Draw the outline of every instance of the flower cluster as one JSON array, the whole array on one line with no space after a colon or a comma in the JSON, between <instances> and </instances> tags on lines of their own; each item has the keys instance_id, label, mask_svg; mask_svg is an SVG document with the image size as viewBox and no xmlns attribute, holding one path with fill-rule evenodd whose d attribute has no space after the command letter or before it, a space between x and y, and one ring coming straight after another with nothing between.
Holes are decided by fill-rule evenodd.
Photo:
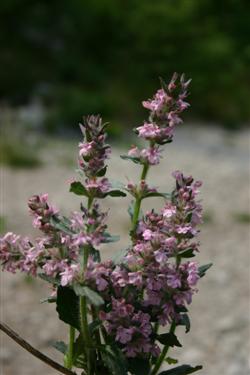
<instances>
[{"instance_id":1,"label":"flower cluster","mask_svg":"<svg viewBox=\"0 0 250 375\"><path fill-rule=\"evenodd\" d=\"M0 240L0 259L3 265L3 269L8 271L14 273L18 270L25 272L34 276L36 275L37 268L45 252L44 242L43 240L37 241L33 246L28 238L29 237L22 237L18 235L8 232Z\"/></svg>"},{"instance_id":2,"label":"flower cluster","mask_svg":"<svg viewBox=\"0 0 250 375\"><path fill-rule=\"evenodd\" d=\"M103 371L97 373L109 373L107 369L114 369L121 365L120 358L134 358L139 360L146 369L151 366L150 374L156 375L164 359L164 353L159 344L168 346L180 345L174 333L175 326L184 322L188 330L188 317L183 315L197 290L197 281L211 265L207 265L200 271L197 262L188 260L196 255L200 245L196 238L199 232L198 226L202 221L202 206L197 197L201 183L190 176L185 176L179 171L173 172L175 187L170 194L160 192L145 181L150 167L160 162L162 145L171 141L175 126L182 122L180 115L189 105L185 100L189 83L175 74L168 85L164 84L150 100L143 102L143 106L150 111L149 118L143 125L136 128L138 136L149 142L149 146L141 149L134 145L122 159L128 159L142 166L140 182L129 181L121 190L113 188L106 175L106 161L110 154L110 146L106 144L106 124L102 123L100 116L88 116L80 126L83 133L83 142L79 143L79 158L80 176L85 175L84 182L73 180L70 184L70 191L86 199L86 205L81 204L80 212L75 211L67 218L48 202L48 194L36 195L30 198L28 204L33 220L33 226L42 232L42 238L38 238L33 241L26 237L22 237L9 232L0 239L0 259L4 269L14 273L18 270L36 276L38 275L53 285L59 318L71 326L69 349L65 356L67 365L70 370L73 366L84 368L85 374L94 374L93 370L97 362ZM130 244L120 257L105 261L101 260L100 245L118 240L113 236L107 231L107 213L101 211L98 200L109 196L114 197L125 196L127 192L133 196L133 201L129 211L131 217ZM166 200L160 212L150 210L144 214L140 212L143 199L160 196ZM128 365L131 361L125 361L126 371L133 375L139 372ZM158 331L160 326L170 328L169 333L162 336ZM74 342L74 329L79 329L80 335Z\"/></svg>"},{"instance_id":3,"label":"flower cluster","mask_svg":"<svg viewBox=\"0 0 250 375\"><path fill-rule=\"evenodd\" d=\"M111 150L109 145L105 144L106 137L105 130L108 124L103 124L100 116L89 116L84 119L84 123L80 125L82 132L85 137L85 142L79 143L79 165L87 177L91 179L91 178L96 176L104 171L105 167L105 160L109 157Z\"/></svg>"},{"instance_id":4,"label":"flower cluster","mask_svg":"<svg viewBox=\"0 0 250 375\"><path fill-rule=\"evenodd\" d=\"M33 224L34 227L39 229L45 233L49 233L54 230L50 223L50 219L58 213L58 210L48 203L48 194L43 194L41 195L35 195L30 198L28 202L28 207L29 205L31 215L34 217Z\"/></svg>"},{"instance_id":5,"label":"flower cluster","mask_svg":"<svg viewBox=\"0 0 250 375\"><path fill-rule=\"evenodd\" d=\"M195 200L200 184L199 180L194 182L191 176L186 177L178 171L173 173L176 181L176 187L171 194L172 200L166 202L161 214L150 211L138 223L133 245L127 252L121 264L117 265L111 262L99 263L89 262L85 278L88 284L97 291L101 291L106 303L106 310L100 311L100 317L107 329L108 334L120 345L126 356L130 357L149 352L153 355L158 355L159 349L154 339L152 322L156 321L163 326L179 319L179 309L191 303L193 293L196 292L196 285L199 279L197 263L188 261L180 265L179 260L187 255L193 256L199 244L193 240L197 232L197 226L201 220L201 205ZM145 332L138 322L134 320L135 316L145 322L147 328Z\"/></svg>"},{"instance_id":6,"label":"flower cluster","mask_svg":"<svg viewBox=\"0 0 250 375\"><path fill-rule=\"evenodd\" d=\"M186 81L183 74L178 82L178 76L175 72L169 84L167 85L163 83L163 87L157 91L153 98L142 102L143 106L150 111L149 118L144 124L136 128L135 130L139 137L144 139L150 141L149 147L141 150L138 147L132 146L128 153L129 156L139 159L142 163L152 165L159 164L160 160L161 150L159 146L160 145L171 142L174 134L175 127L182 122L180 115L183 111L189 107L189 103L184 100L188 96L187 90L190 80Z\"/></svg>"},{"instance_id":7,"label":"flower cluster","mask_svg":"<svg viewBox=\"0 0 250 375\"><path fill-rule=\"evenodd\" d=\"M150 315L141 311L137 311L132 304L126 303L124 298L119 299L112 298L111 306L112 310L107 313L101 311L99 315L101 320L104 321L105 326L109 335L114 338L116 342L125 348L124 352L127 357L135 357L139 355L150 353L155 356L159 355L160 351L158 346L151 341L150 336L152 333L152 328L150 320Z\"/></svg>"},{"instance_id":8,"label":"flower cluster","mask_svg":"<svg viewBox=\"0 0 250 375\"><path fill-rule=\"evenodd\" d=\"M160 163L161 153L159 146L153 145L149 147L141 150L136 146L132 146L130 150L128 152L128 156L138 159L142 164L156 165Z\"/></svg>"}]
</instances>

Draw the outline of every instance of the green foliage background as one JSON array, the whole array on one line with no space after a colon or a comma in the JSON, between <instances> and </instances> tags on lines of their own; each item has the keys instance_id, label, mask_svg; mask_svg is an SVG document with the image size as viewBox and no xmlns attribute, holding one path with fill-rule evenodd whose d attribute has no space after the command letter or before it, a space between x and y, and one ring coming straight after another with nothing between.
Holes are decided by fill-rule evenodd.
<instances>
[{"instance_id":1,"label":"green foliage background","mask_svg":"<svg viewBox=\"0 0 250 375\"><path fill-rule=\"evenodd\" d=\"M55 128L58 124L71 126L85 113L99 113L129 123L140 114L138 108L138 101L148 98L159 85L158 76L168 79L174 71L183 72L193 79L192 90L192 115L198 118L219 122L230 127L244 123L250 118L249 94L250 77L249 73L250 59L250 2L246 0L79 0L53 0L49 1L21 0L0 0L0 99L13 105L28 103L33 96L40 97L48 108L47 128Z\"/></svg>"}]
</instances>

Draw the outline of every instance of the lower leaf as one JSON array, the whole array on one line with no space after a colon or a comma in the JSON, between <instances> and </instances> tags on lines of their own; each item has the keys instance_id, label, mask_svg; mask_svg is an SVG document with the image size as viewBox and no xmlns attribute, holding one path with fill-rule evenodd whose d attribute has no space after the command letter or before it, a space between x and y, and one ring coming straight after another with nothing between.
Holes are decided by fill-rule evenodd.
<instances>
[{"instance_id":1,"label":"lower leaf","mask_svg":"<svg viewBox=\"0 0 250 375\"><path fill-rule=\"evenodd\" d=\"M197 366L193 367L189 365L182 365L177 367L176 367L172 369L164 371L158 374L159 375L186 375L191 374L202 369L202 366Z\"/></svg>"}]
</instances>

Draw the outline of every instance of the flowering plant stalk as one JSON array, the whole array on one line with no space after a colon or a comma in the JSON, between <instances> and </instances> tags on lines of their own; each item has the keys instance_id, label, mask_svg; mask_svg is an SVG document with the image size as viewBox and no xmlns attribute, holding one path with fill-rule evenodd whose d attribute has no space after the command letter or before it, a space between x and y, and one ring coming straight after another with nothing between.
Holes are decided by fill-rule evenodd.
<instances>
[{"instance_id":1,"label":"flowering plant stalk","mask_svg":"<svg viewBox=\"0 0 250 375\"><path fill-rule=\"evenodd\" d=\"M59 364L58 372L73 374L72 369L80 368L83 375L186 375L197 371L203 367L184 365L172 367L178 361L168 356L169 348L182 346L175 333L176 327L184 326L187 333L191 329L187 306L191 303L193 294L197 291L197 283L211 264L199 267L196 261L190 260L198 252L199 242L195 239L199 231L197 227L202 221L202 207L197 197L201 183L177 170L172 174L176 185L171 193L163 193L150 186L146 180L150 168L160 162L163 145L171 142L177 125L182 122L180 114L190 106L186 101L189 82L175 73L169 84L162 83L162 88L149 100L143 102L143 106L150 111L148 120L135 129L136 134L147 142L149 146L142 148L132 146L127 155L120 156L141 166L141 180L123 185L118 189L114 187L106 176L107 167L106 162L112 150L106 142L106 132L107 124L103 124L100 116L92 116L85 118L81 128L83 140L79 145L79 179L71 182L70 191L85 198L85 204L81 204L80 212L73 212L68 219L49 203L47 194L32 196L28 203L34 227L41 230L43 236L33 240L9 232L0 239L0 258L4 269L14 273L19 270L35 277L39 277L51 284L53 291L47 302L55 304L59 319L69 326L69 343L57 342L54 346L64 354L64 368ZM128 193L134 198L129 210L131 218L131 242L126 250L107 261L102 261L99 245L116 241L117 237L110 234L106 225L107 213L102 211L99 202L106 197L125 197ZM153 209L143 214L141 210L142 201L151 197L164 198L164 205L159 213ZM158 372L165 361L171 366L168 370Z\"/></svg>"}]
</instances>

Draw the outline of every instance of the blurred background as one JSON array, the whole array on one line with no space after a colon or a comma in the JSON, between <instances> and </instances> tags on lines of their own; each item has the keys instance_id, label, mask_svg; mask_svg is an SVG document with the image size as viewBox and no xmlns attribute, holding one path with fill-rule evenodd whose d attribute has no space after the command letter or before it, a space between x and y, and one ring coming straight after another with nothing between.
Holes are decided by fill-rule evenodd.
<instances>
[{"instance_id":1,"label":"blurred background","mask_svg":"<svg viewBox=\"0 0 250 375\"><path fill-rule=\"evenodd\" d=\"M119 159L119 155L126 152L130 144L138 142L131 134L132 128L140 125L147 115L140 103L151 96L159 86L159 76L168 81L174 72L185 72L187 78L192 78L190 101L191 109L184 115L185 124L178 127L173 144L167 146L161 166L154 168L149 178L166 192L172 188L171 171L177 168L204 181L202 196L204 207L204 223L201 235L202 250L198 261L207 263L213 260L214 266L200 285L200 290L191 308L193 330L187 335L180 333L184 349L172 354L182 362L204 365L203 375L248 375L250 370L249 358L250 344L249 320L250 312L250 161L250 104L250 3L246 0L132 0L56 0L48 1L26 0L1 0L0 5L0 178L1 185L0 224L1 233L8 231L35 236L26 205L27 198L34 193L48 192L52 200L65 213L78 209L80 201L68 193L67 179L75 176L77 144L80 139L79 123L83 115L101 113L105 121L110 121L110 139L113 145L113 157L110 162L109 177L125 182L127 178L137 180L140 172L137 167ZM41 350L56 358L61 359L50 346L53 339L66 338L63 324L57 321L54 306L39 303L49 292L43 282L30 280L22 275L1 274L1 318ZM0 375L51 375L55 373L18 347L0 333ZM127 246L129 222L126 210L129 198L121 202L114 199L105 201L105 207L110 207L110 222L115 233L122 235L118 248ZM151 200L148 207L159 208L162 202ZM103 256L109 256L114 249L107 248Z\"/></svg>"}]
</instances>

